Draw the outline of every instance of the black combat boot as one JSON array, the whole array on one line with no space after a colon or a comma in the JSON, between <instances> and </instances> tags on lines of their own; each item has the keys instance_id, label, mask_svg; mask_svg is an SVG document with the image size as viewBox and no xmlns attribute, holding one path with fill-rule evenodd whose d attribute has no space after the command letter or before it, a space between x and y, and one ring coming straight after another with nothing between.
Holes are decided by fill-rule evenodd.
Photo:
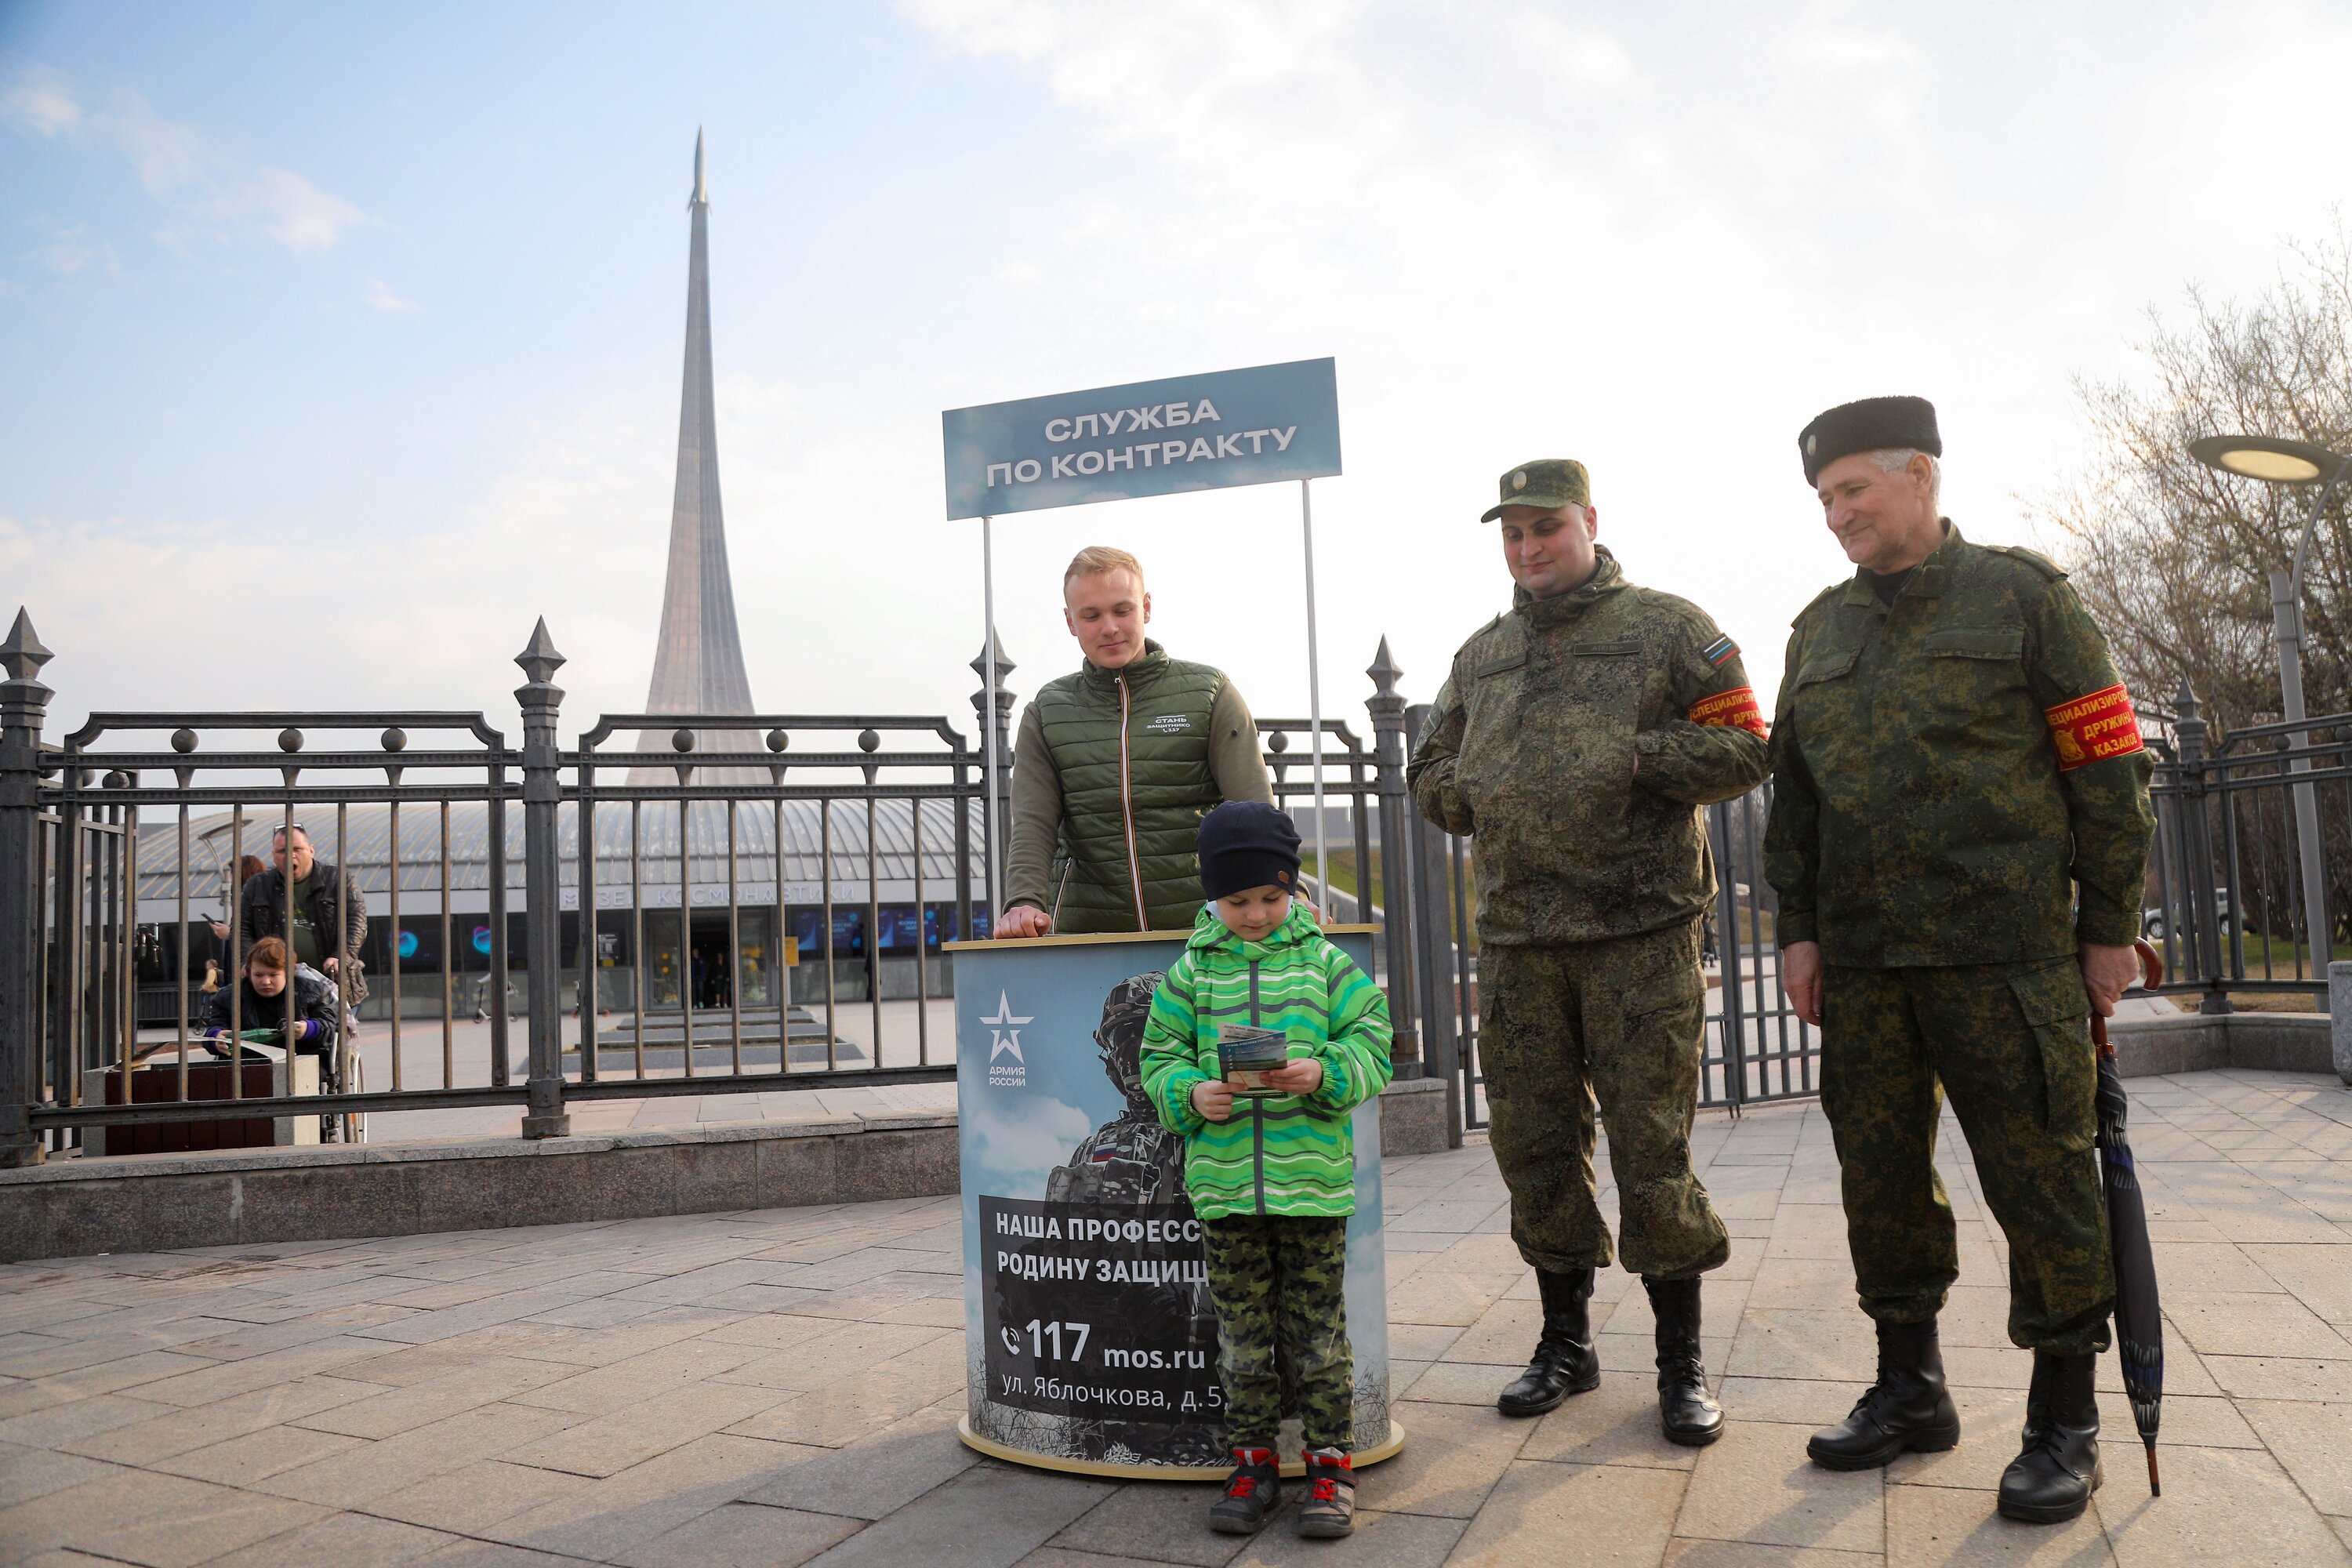
<instances>
[{"instance_id":1,"label":"black combat boot","mask_svg":"<svg viewBox=\"0 0 2352 1568\"><path fill-rule=\"evenodd\" d=\"M1960 1423L1946 1385L1935 1319L1917 1323L1876 1323L1879 1351L1877 1380L1843 1423L1815 1434L1807 1446L1812 1461L1835 1471L1883 1468L1904 1451L1938 1452L1957 1447Z\"/></svg>"},{"instance_id":2,"label":"black combat boot","mask_svg":"<svg viewBox=\"0 0 2352 1568\"><path fill-rule=\"evenodd\" d=\"M1708 1394L1701 1349L1701 1281L1697 1279L1664 1280L1643 1278L1654 1313L1658 1396L1664 1433L1668 1441L1683 1447L1706 1447L1721 1435L1723 1420L1720 1405Z\"/></svg>"},{"instance_id":3,"label":"black combat boot","mask_svg":"<svg viewBox=\"0 0 2352 1568\"><path fill-rule=\"evenodd\" d=\"M2099 1421L2095 1397L2095 1353L2063 1354L2036 1351L2021 1454L2006 1468L2000 1484L1998 1508L2001 1517L2031 1523L2059 1523L2079 1517L2103 1479L2097 1441Z\"/></svg>"},{"instance_id":4,"label":"black combat boot","mask_svg":"<svg viewBox=\"0 0 2352 1568\"><path fill-rule=\"evenodd\" d=\"M1530 1365L1498 1396L1497 1408L1507 1415L1524 1416L1538 1415L1557 1407L1567 1396L1597 1388L1601 1374L1589 1324L1588 1303L1594 1289L1594 1270L1588 1268L1559 1272L1538 1269L1537 1277L1543 1307L1543 1328Z\"/></svg>"},{"instance_id":5,"label":"black combat boot","mask_svg":"<svg viewBox=\"0 0 2352 1568\"><path fill-rule=\"evenodd\" d=\"M1210 1521L1212 1529L1220 1533L1248 1534L1257 1531L1280 1502L1281 1486L1277 1458L1274 1448L1234 1448L1235 1468L1222 1496L1211 1506Z\"/></svg>"}]
</instances>

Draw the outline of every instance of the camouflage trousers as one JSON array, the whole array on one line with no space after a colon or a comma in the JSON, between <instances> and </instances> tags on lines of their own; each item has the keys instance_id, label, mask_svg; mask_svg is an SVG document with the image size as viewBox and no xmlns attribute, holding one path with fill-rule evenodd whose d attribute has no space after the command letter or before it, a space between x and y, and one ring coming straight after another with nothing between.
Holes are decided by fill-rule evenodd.
<instances>
[{"instance_id":1,"label":"camouflage trousers","mask_svg":"<svg viewBox=\"0 0 2352 1568\"><path fill-rule=\"evenodd\" d=\"M1305 1447L1352 1447L1354 1363L1345 1315L1346 1229L1345 1217L1236 1215L1202 1222L1209 1286L1218 1320L1219 1371L1227 1403L1225 1418L1233 1447L1272 1447L1285 1413L1299 1416Z\"/></svg>"},{"instance_id":2,"label":"camouflage trousers","mask_svg":"<svg viewBox=\"0 0 2352 1568\"><path fill-rule=\"evenodd\" d=\"M1728 1237L1690 1162L1689 1135L1695 1112L1706 1005L1696 921L1635 936L1555 947L1488 947L1481 953L1479 1058L1489 1100L1491 1145L1511 1195L1512 1238L1529 1265L1552 1271L1606 1267L1612 1259L1611 1233L1599 1205L1593 1173L1595 1100L1608 1135L1610 1162L1619 1195L1623 1261L1628 1269L1657 1279L1694 1278L1728 1258Z\"/></svg>"},{"instance_id":3,"label":"camouflage trousers","mask_svg":"<svg viewBox=\"0 0 2352 1568\"><path fill-rule=\"evenodd\" d=\"M1983 1196L2008 1238L2011 1283L2010 1338L2020 1346L2071 1354L2106 1348L2114 1290L2111 1253L2094 1142L2095 1062L2088 1031L2088 1002L2076 960L2071 958L1988 965L1877 969L1829 966L1823 979L1821 1094L1839 1158L1849 1243L1862 1307L1874 1320L1918 1322L1938 1312L1958 1273L1955 1219L1934 1160L1941 1100L1948 1092L1972 1156Z\"/></svg>"}]
</instances>

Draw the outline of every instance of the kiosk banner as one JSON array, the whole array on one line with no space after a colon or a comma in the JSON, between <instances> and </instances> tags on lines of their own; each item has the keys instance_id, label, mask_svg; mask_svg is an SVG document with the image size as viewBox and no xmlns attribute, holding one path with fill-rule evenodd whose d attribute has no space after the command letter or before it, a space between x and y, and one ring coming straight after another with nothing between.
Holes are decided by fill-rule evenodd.
<instances>
[{"instance_id":1,"label":"kiosk banner","mask_svg":"<svg viewBox=\"0 0 2352 1568\"><path fill-rule=\"evenodd\" d=\"M1183 945L1181 932L954 944L970 1398L967 1429L986 1445L1067 1468L1123 1473L1222 1471L1230 1467L1201 1230L1182 1187L1182 1139L1160 1127L1142 1090L1139 1049L1152 992ZM1377 1100L1353 1113L1358 1210L1349 1226L1345 1301L1355 1361L1354 1448L1368 1459L1391 1449ZM1370 972L1370 928L1339 927L1332 939ZM1297 1426L1285 1423L1285 1457L1296 1458Z\"/></svg>"},{"instance_id":2,"label":"kiosk banner","mask_svg":"<svg viewBox=\"0 0 2352 1568\"><path fill-rule=\"evenodd\" d=\"M945 411L943 422L948 518L963 519L1179 492L1339 475L1341 468L1334 359L1325 358L1179 377Z\"/></svg>"}]
</instances>

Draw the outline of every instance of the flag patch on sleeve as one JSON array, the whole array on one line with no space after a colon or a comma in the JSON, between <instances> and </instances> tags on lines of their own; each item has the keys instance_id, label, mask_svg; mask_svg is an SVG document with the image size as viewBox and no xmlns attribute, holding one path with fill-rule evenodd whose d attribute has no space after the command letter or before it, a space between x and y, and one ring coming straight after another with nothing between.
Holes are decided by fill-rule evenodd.
<instances>
[{"instance_id":1,"label":"flag patch on sleeve","mask_svg":"<svg viewBox=\"0 0 2352 1568\"><path fill-rule=\"evenodd\" d=\"M1690 707L1686 714L1688 721L1702 726L1734 726L1748 730L1760 738L1769 738L1767 727L1752 687L1742 686L1700 699Z\"/></svg>"},{"instance_id":2,"label":"flag patch on sleeve","mask_svg":"<svg viewBox=\"0 0 2352 1568\"><path fill-rule=\"evenodd\" d=\"M2145 750L2137 716L2124 684L2118 683L2102 690L2045 709L2045 719L2056 747L2061 773L2113 757L2126 755Z\"/></svg>"},{"instance_id":3,"label":"flag patch on sleeve","mask_svg":"<svg viewBox=\"0 0 2352 1568\"><path fill-rule=\"evenodd\" d=\"M1701 656L1710 666L1720 667L1740 652L1737 645L1727 635L1722 635L1702 650Z\"/></svg>"}]
</instances>

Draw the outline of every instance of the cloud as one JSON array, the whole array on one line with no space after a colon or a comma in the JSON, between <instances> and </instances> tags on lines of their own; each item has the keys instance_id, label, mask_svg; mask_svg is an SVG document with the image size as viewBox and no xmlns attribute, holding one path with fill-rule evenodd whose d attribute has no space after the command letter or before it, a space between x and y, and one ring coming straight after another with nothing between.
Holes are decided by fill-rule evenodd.
<instances>
[{"instance_id":1,"label":"cloud","mask_svg":"<svg viewBox=\"0 0 2352 1568\"><path fill-rule=\"evenodd\" d=\"M1084 1110L1040 1093L1019 1097L986 1097L968 1113L967 1134L973 1142L975 1163L984 1174L985 1190L1013 1192L1041 1189L1051 1171L1062 1164L1077 1143L1095 1130L1096 1123Z\"/></svg>"},{"instance_id":2,"label":"cloud","mask_svg":"<svg viewBox=\"0 0 2352 1568\"><path fill-rule=\"evenodd\" d=\"M478 709L509 731L516 721L514 657L541 613L564 654L564 731L643 707L661 608L677 454L677 386L667 374L632 399L593 404L530 432L478 489L445 510L382 531L361 527L332 491L296 500L274 518L37 515L0 506L0 626L21 602L57 654L50 732L65 732L89 709L261 705ZM937 417L917 411L877 423L872 406L775 379L724 374L716 387L730 563L756 701L787 711L813 667L840 668L859 693L845 708L960 713L969 732L977 616L955 571L919 575L903 625L882 637L864 584L875 573L875 531L842 521L873 514L875 474L889 472L894 453L936 449ZM267 601L272 567L291 563L313 616L304 657L265 668L245 657L244 612ZM963 552L971 531L944 522L927 486L916 550ZM885 693L921 693L895 708Z\"/></svg>"},{"instance_id":3,"label":"cloud","mask_svg":"<svg viewBox=\"0 0 2352 1568\"><path fill-rule=\"evenodd\" d=\"M45 137L71 132L81 127L83 112L61 77L52 72L30 68L0 92L0 117Z\"/></svg>"},{"instance_id":4,"label":"cloud","mask_svg":"<svg viewBox=\"0 0 2352 1568\"><path fill-rule=\"evenodd\" d=\"M93 241L79 225L60 230L51 242L34 252L43 265L58 274L69 277L92 269L109 274L121 271L113 247L103 241Z\"/></svg>"},{"instance_id":5,"label":"cloud","mask_svg":"<svg viewBox=\"0 0 2352 1568\"><path fill-rule=\"evenodd\" d=\"M1511 463L1546 451L1584 458L1628 574L1697 600L1750 648L1748 676L1769 693L1779 672L1780 630L1821 584L1850 571L1820 527L1788 451L1792 434L1818 408L1878 390L1920 391L1944 409L1953 516L1986 540L2024 542L2015 496L2065 470L2087 440L2069 389L2072 372L2120 363L2144 307L2199 276L2232 289L2268 278L2280 236L2302 231L2341 193L2275 148L2334 143L2336 74L2352 26L2326 7L2280 7L2262 37L2179 0L2159 0L2133 29L2091 15L2014 5L1949 14L1869 0L1710 13L1703 26L1672 8L1497 0L1420 7L1396 0L1170 0L1141 9L1076 0L901 0L902 10L951 51L1028 74L1069 113L1077 143L1115 177L1072 181L1018 251L1055 306L1034 389L1329 353L1339 356L1349 475L1315 489L1320 577L1326 710L1335 704L1334 664L1384 632L1420 695L1507 589L1485 544L1433 524L1475 511ZM1234 673L1263 710L1301 707L1302 684L1268 657ZM1156 595L1170 647L1210 647L1201 612L1172 580ZM1203 535L1281 509L1235 496L1183 501ZM1087 526L1144 547L1161 503L1136 503ZM2231 171L2252 183L2223 225L2191 196ZM1045 522L998 531L1000 617L1022 540ZM1062 647L1040 616L1015 654ZM2200 111L2259 97L2275 119Z\"/></svg>"},{"instance_id":6,"label":"cloud","mask_svg":"<svg viewBox=\"0 0 2352 1568\"><path fill-rule=\"evenodd\" d=\"M0 580L10 597L0 622L22 602L56 655L50 732L64 732L89 709L142 705L193 709L240 704L331 709L425 706L478 709L511 731L515 721L513 658L542 612L566 655L567 728L583 713L635 710L642 702L659 607L677 416L597 405L533 436L477 498L453 513L384 535L352 530L329 504L279 524L229 519L175 522L0 515ZM247 658L251 611L268 602L280 570L290 567L312 626L305 656L258 668Z\"/></svg>"},{"instance_id":7,"label":"cloud","mask_svg":"<svg viewBox=\"0 0 2352 1568\"><path fill-rule=\"evenodd\" d=\"M245 201L271 236L298 252L320 251L333 247L347 229L368 221L366 215L351 203L318 189L304 176L284 170L266 167L258 170L246 188Z\"/></svg>"},{"instance_id":8,"label":"cloud","mask_svg":"<svg viewBox=\"0 0 2352 1568\"><path fill-rule=\"evenodd\" d=\"M369 278L364 301L373 309L383 312L409 313L421 312L423 307L416 301L401 297L381 279Z\"/></svg>"},{"instance_id":9,"label":"cloud","mask_svg":"<svg viewBox=\"0 0 2352 1568\"><path fill-rule=\"evenodd\" d=\"M136 92L120 89L104 108L88 106L77 96L68 79L50 68L25 65L0 90L0 121L39 138L86 142L110 147L129 161L146 192L176 212L210 222L259 233L302 255L331 249L351 229L374 221L354 204L321 190L300 174L268 166L244 168L191 125L163 119ZM184 244L185 236L175 228L167 231L166 243Z\"/></svg>"}]
</instances>

